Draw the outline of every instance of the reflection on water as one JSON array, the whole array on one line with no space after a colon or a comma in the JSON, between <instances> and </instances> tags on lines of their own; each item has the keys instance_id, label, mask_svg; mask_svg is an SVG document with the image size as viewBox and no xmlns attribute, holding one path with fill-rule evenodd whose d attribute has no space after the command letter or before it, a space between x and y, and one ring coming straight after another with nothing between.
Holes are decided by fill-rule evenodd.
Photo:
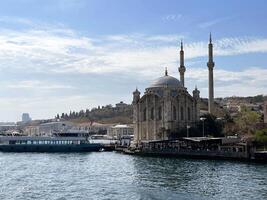
<instances>
[{"instance_id":1,"label":"reflection on water","mask_svg":"<svg viewBox=\"0 0 267 200\"><path fill-rule=\"evenodd\" d=\"M161 158L140 157L130 156L112 152L94 152L96 153L72 154L56 154L20 153L16 154L8 153L0 153L0 199L267 199L267 165L235 162Z\"/></svg>"}]
</instances>

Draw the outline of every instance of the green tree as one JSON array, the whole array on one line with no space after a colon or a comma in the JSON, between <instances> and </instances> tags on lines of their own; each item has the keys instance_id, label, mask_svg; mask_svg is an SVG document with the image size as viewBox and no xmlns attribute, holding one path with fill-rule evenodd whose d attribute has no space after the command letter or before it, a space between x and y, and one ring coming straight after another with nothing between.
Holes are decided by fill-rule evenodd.
<instances>
[{"instance_id":1,"label":"green tree","mask_svg":"<svg viewBox=\"0 0 267 200\"><path fill-rule=\"evenodd\" d=\"M217 119L216 116L215 116L211 114L206 114L202 117L205 118L204 123L205 135L211 135L209 136L219 137L223 136L222 129L223 131L223 124L221 119ZM197 127L198 127L199 131L201 131L203 127L203 126L202 122L200 122Z\"/></svg>"},{"instance_id":2,"label":"green tree","mask_svg":"<svg viewBox=\"0 0 267 200\"><path fill-rule=\"evenodd\" d=\"M255 127L254 129L256 123L260 122L260 117L262 116L256 112L251 110L244 106L242 106L240 112L234 120L238 128L238 132L242 135L243 134L251 134L255 131Z\"/></svg>"},{"instance_id":3,"label":"green tree","mask_svg":"<svg viewBox=\"0 0 267 200\"><path fill-rule=\"evenodd\" d=\"M262 129L260 130L256 130L253 139L254 137L254 140L258 143L263 144L267 144L267 129Z\"/></svg>"},{"instance_id":4,"label":"green tree","mask_svg":"<svg viewBox=\"0 0 267 200\"><path fill-rule=\"evenodd\" d=\"M231 114L226 113L223 119L223 132L225 136L231 135L235 135L237 132L238 128L235 122L234 123L234 119L229 115Z\"/></svg>"}]
</instances>

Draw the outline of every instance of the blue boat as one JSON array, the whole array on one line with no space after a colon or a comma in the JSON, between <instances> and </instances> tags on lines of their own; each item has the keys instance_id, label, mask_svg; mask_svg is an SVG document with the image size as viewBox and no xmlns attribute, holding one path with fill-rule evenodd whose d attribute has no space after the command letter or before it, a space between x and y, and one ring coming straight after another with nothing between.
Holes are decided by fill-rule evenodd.
<instances>
[{"instance_id":1,"label":"blue boat","mask_svg":"<svg viewBox=\"0 0 267 200\"><path fill-rule=\"evenodd\" d=\"M87 139L86 137L54 137L34 136L0 136L0 151L5 152L86 152L99 151L103 148L102 144L98 143L90 143Z\"/></svg>"}]
</instances>

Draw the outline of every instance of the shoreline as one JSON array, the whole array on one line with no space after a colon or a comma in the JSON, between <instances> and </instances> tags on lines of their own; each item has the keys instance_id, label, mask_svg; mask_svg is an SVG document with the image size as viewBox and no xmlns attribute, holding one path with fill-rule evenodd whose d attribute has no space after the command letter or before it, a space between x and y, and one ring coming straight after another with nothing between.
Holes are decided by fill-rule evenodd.
<instances>
[{"instance_id":1,"label":"shoreline","mask_svg":"<svg viewBox=\"0 0 267 200\"><path fill-rule=\"evenodd\" d=\"M120 151L114 150L117 152L119 152L128 155L138 156L145 157L151 157L170 158L176 158L195 159L214 160L225 160L241 162L252 163L260 163L267 164L267 160L266 158L264 159L256 157L257 158L245 157L235 157L220 155L221 156L209 154L195 154L187 152L186 153L184 152L176 153L178 152L158 152L138 151L134 151L127 149L123 149L125 150L118 150ZM267 154L267 152L266 154L265 157Z\"/></svg>"}]
</instances>

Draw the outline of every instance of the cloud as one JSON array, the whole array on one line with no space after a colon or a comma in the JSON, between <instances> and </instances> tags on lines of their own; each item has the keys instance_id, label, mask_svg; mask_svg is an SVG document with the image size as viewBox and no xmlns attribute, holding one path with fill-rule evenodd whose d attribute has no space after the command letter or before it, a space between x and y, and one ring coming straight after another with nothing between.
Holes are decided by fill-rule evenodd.
<instances>
[{"instance_id":1,"label":"cloud","mask_svg":"<svg viewBox=\"0 0 267 200\"><path fill-rule=\"evenodd\" d=\"M119 42L119 44L135 45L138 44L139 46L144 45L142 46L161 45L165 45L171 42L173 43L174 42L181 41L179 40L183 39L187 37L185 35L177 34L154 35L149 35L133 33L133 34L124 35L126 34L117 35L108 35L101 38L95 39L97 38L93 39L99 41L99 40L106 41L106 40L111 43L118 42Z\"/></svg>"},{"instance_id":2,"label":"cloud","mask_svg":"<svg viewBox=\"0 0 267 200\"><path fill-rule=\"evenodd\" d=\"M139 33L95 36L85 35L64 26L48 25L43 27L26 20L27 26L20 30L15 30L10 28L0 29L0 74L16 74L19 78L15 81L2 80L0 87L1 93L0 110L7 110L3 113L9 113L7 106L17 114L28 110L34 114L34 118L41 118L47 116L54 112L65 112L71 109L79 109L113 102L123 100L131 100L131 88L123 89L122 95L113 95L123 85L145 88L151 80L162 75L166 66L167 66L171 75L178 77L177 67L179 60L179 42L182 37L187 39L184 45L186 66L201 65L207 61L207 41L189 42L193 40L187 35L172 34L150 35ZM244 63L244 69L239 72L224 69L216 63L215 72L215 96L222 96L266 94L267 66L258 67L248 66ZM216 57L239 55L251 53L267 53L267 38L261 37L231 37L214 40L214 53ZM186 75L186 85L190 92L197 83L201 91L201 96L207 97L207 69L206 64L202 68L187 67ZM28 79L23 77L26 74L34 75ZM100 80L97 84L93 81L95 77ZM35 78L35 74L41 75L41 79ZM20 20L13 19L17 24ZM67 76L67 79L57 79ZM98 96L104 92L105 96ZM23 99L25 95L30 97ZM41 115L39 109L43 109ZM80 85L86 88L81 89ZM110 83L112 78L112 88ZM84 81L75 81L80 79Z\"/></svg>"},{"instance_id":3,"label":"cloud","mask_svg":"<svg viewBox=\"0 0 267 200\"><path fill-rule=\"evenodd\" d=\"M197 26L204 29L205 29L213 26L225 21L232 19L234 17L222 17L224 18L219 18L204 22L201 23Z\"/></svg>"},{"instance_id":4,"label":"cloud","mask_svg":"<svg viewBox=\"0 0 267 200\"><path fill-rule=\"evenodd\" d=\"M84 74L117 73L122 72L127 73L138 72L141 76L148 77L153 77L166 66L177 66L179 49L179 42L180 38L187 37L182 35L156 35L132 34L110 35L95 37L86 36L67 28L62 27L56 28L52 26L48 29L37 28L35 27L20 31L8 29L0 30L0 70L17 70L48 73L67 73ZM267 38L239 37L235 38L223 38L219 39L214 42L214 52L215 56L225 56L261 52L267 52ZM191 59L207 57L207 42L202 41L198 42L189 42L185 44L185 57L190 63Z\"/></svg>"},{"instance_id":5,"label":"cloud","mask_svg":"<svg viewBox=\"0 0 267 200\"><path fill-rule=\"evenodd\" d=\"M19 82L14 81L6 86L7 88L12 89L27 89L44 90L50 90L67 89L74 89L75 87L68 85L59 84L55 83L45 82L47 81L33 80L26 80L24 81L17 81Z\"/></svg>"},{"instance_id":6,"label":"cloud","mask_svg":"<svg viewBox=\"0 0 267 200\"><path fill-rule=\"evenodd\" d=\"M221 69L221 68L217 69L217 65L214 70L215 94L215 96L219 97L230 96L242 96L255 95L262 94L267 95L267 81L266 83L267 77L267 69L264 68L250 67L241 71L233 71ZM188 81L194 83L198 85L201 91L205 92L200 95L207 96L208 86L208 70L201 68L189 68L186 74L189 80Z\"/></svg>"},{"instance_id":7,"label":"cloud","mask_svg":"<svg viewBox=\"0 0 267 200\"><path fill-rule=\"evenodd\" d=\"M164 16L161 18L165 21L177 21L181 19L182 18L182 14L169 14Z\"/></svg>"}]
</instances>

